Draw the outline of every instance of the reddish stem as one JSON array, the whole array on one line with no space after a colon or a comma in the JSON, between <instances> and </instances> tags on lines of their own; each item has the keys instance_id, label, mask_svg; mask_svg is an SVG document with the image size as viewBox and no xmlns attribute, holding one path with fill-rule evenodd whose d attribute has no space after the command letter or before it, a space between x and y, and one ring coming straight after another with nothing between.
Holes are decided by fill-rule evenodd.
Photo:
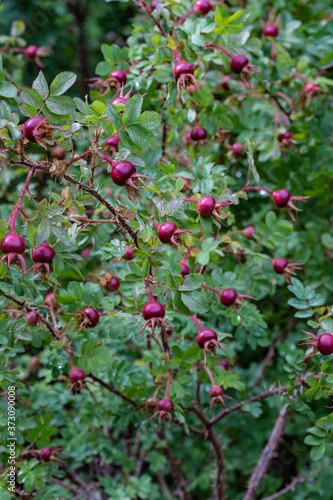
<instances>
[{"instance_id":1,"label":"reddish stem","mask_svg":"<svg viewBox=\"0 0 333 500\"><path fill-rule=\"evenodd\" d=\"M15 223L18 211L22 208L21 207L23 200L25 194L28 188L29 183L34 172L34 169L31 169L28 174L17 203L12 213L10 221L10 231L14 233L15 231Z\"/></svg>"},{"instance_id":2,"label":"reddish stem","mask_svg":"<svg viewBox=\"0 0 333 500\"><path fill-rule=\"evenodd\" d=\"M171 384L171 377L172 376L168 375L168 379L165 393L165 398L167 398L168 400L169 396L169 392Z\"/></svg>"},{"instance_id":3,"label":"reddish stem","mask_svg":"<svg viewBox=\"0 0 333 500\"><path fill-rule=\"evenodd\" d=\"M190 316L189 319L197 326L199 330L202 330L203 328L203 326L199 320L194 316Z\"/></svg>"},{"instance_id":4,"label":"reddish stem","mask_svg":"<svg viewBox=\"0 0 333 500\"><path fill-rule=\"evenodd\" d=\"M181 263L185 263L192 250L195 247L193 246L189 248L183 257L181 261Z\"/></svg>"},{"instance_id":5,"label":"reddish stem","mask_svg":"<svg viewBox=\"0 0 333 500\"><path fill-rule=\"evenodd\" d=\"M245 187L241 190L248 191L261 191L261 190L266 192L272 195L273 195L273 191L267 189L262 187L254 186L247 186L249 187Z\"/></svg>"},{"instance_id":6,"label":"reddish stem","mask_svg":"<svg viewBox=\"0 0 333 500\"><path fill-rule=\"evenodd\" d=\"M217 289L213 287L211 287L207 285L202 285L201 287L215 292L216 293L220 295L221 292Z\"/></svg>"},{"instance_id":7,"label":"reddish stem","mask_svg":"<svg viewBox=\"0 0 333 500\"><path fill-rule=\"evenodd\" d=\"M70 352L70 348L67 346L65 346L64 349L66 352L68 356L70 364L72 368L75 368L75 365L72 359Z\"/></svg>"},{"instance_id":8,"label":"reddish stem","mask_svg":"<svg viewBox=\"0 0 333 500\"><path fill-rule=\"evenodd\" d=\"M216 385L211 371L210 370L206 365L203 365L203 367L207 373L210 379L212 386L215 386Z\"/></svg>"},{"instance_id":9,"label":"reddish stem","mask_svg":"<svg viewBox=\"0 0 333 500\"><path fill-rule=\"evenodd\" d=\"M179 25L181 25L185 19L196 12L195 9L193 9L191 10L179 19L178 24Z\"/></svg>"},{"instance_id":10,"label":"reddish stem","mask_svg":"<svg viewBox=\"0 0 333 500\"><path fill-rule=\"evenodd\" d=\"M146 285L148 292L150 300L150 301L154 301L155 300L152 292L151 287L148 281L147 280Z\"/></svg>"}]
</instances>

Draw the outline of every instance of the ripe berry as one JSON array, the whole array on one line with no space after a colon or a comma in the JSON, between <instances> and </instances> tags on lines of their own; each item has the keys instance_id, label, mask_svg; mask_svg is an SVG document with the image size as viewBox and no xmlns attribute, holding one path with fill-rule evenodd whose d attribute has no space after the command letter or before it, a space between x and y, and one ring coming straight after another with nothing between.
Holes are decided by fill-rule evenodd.
<instances>
[{"instance_id":1,"label":"ripe berry","mask_svg":"<svg viewBox=\"0 0 333 500\"><path fill-rule=\"evenodd\" d=\"M198 210L201 215L205 217L207 217L211 215L214 209L216 202L216 201L213 197L209 196L206 196L201 198L198 204Z\"/></svg>"},{"instance_id":2,"label":"ripe berry","mask_svg":"<svg viewBox=\"0 0 333 500\"><path fill-rule=\"evenodd\" d=\"M26 139L27 139L31 142L36 142L35 136L34 135L34 131L39 124L44 121L44 118L40 116L36 116L36 117L29 118L23 125L23 133Z\"/></svg>"},{"instance_id":3,"label":"ripe berry","mask_svg":"<svg viewBox=\"0 0 333 500\"><path fill-rule=\"evenodd\" d=\"M121 139L119 134L117 134L113 136L108 138L106 142L105 141L106 146L110 146L115 148L116 150L118 147L119 143Z\"/></svg>"},{"instance_id":4,"label":"ripe berry","mask_svg":"<svg viewBox=\"0 0 333 500\"><path fill-rule=\"evenodd\" d=\"M280 208L284 208L288 203L290 199L291 195L290 191L289 191L285 189L281 189L273 193L273 200L275 205Z\"/></svg>"},{"instance_id":5,"label":"ripe berry","mask_svg":"<svg viewBox=\"0 0 333 500\"><path fill-rule=\"evenodd\" d=\"M66 156L66 152L65 149L60 146L57 146L51 149L51 153L53 157L54 158L60 160L64 160Z\"/></svg>"},{"instance_id":6,"label":"ripe berry","mask_svg":"<svg viewBox=\"0 0 333 500\"><path fill-rule=\"evenodd\" d=\"M113 276L109 282L107 283L106 288L108 291L113 292L119 289L120 285L120 281L118 277L114 276Z\"/></svg>"},{"instance_id":7,"label":"ripe berry","mask_svg":"<svg viewBox=\"0 0 333 500\"><path fill-rule=\"evenodd\" d=\"M193 141L198 141L203 140L207 137L207 133L205 129L199 126L197 126L191 131L190 136Z\"/></svg>"},{"instance_id":8,"label":"ripe berry","mask_svg":"<svg viewBox=\"0 0 333 500\"><path fill-rule=\"evenodd\" d=\"M25 49L25 53L28 58L30 59L34 59L36 55L38 48L36 45L30 45Z\"/></svg>"},{"instance_id":9,"label":"ripe berry","mask_svg":"<svg viewBox=\"0 0 333 500\"><path fill-rule=\"evenodd\" d=\"M91 307L86 307L83 311L82 309L82 314L86 317L88 321L88 325L86 325L90 328L94 327L99 322L100 316L97 310Z\"/></svg>"},{"instance_id":10,"label":"ripe berry","mask_svg":"<svg viewBox=\"0 0 333 500\"><path fill-rule=\"evenodd\" d=\"M166 222L159 226L158 231L158 236L161 242L165 244L170 242L172 237L177 229L177 227L174 223L170 222Z\"/></svg>"},{"instance_id":11,"label":"ripe berry","mask_svg":"<svg viewBox=\"0 0 333 500\"><path fill-rule=\"evenodd\" d=\"M30 311L26 316L26 322L31 326L36 326L38 322L39 317L40 317L38 313L35 311Z\"/></svg>"},{"instance_id":12,"label":"ripe berry","mask_svg":"<svg viewBox=\"0 0 333 500\"><path fill-rule=\"evenodd\" d=\"M292 134L288 131L287 131L283 133L278 135L278 137L277 137L279 142L282 142L284 140L288 140L292 138Z\"/></svg>"},{"instance_id":13,"label":"ripe berry","mask_svg":"<svg viewBox=\"0 0 333 500\"><path fill-rule=\"evenodd\" d=\"M57 306L58 304L55 298L54 293L49 293L45 298L44 300L46 305L50 306L48 307L53 307L53 308Z\"/></svg>"},{"instance_id":14,"label":"ripe berry","mask_svg":"<svg viewBox=\"0 0 333 500\"><path fill-rule=\"evenodd\" d=\"M255 227L251 226L247 226L243 231L244 234L247 239L252 240L254 239L253 235L256 231Z\"/></svg>"},{"instance_id":15,"label":"ripe berry","mask_svg":"<svg viewBox=\"0 0 333 500\"><path fill-rule=\"evenodd\" d=\"M127 76L125 72L121 70L115 70L110 74L110 78L112 78L116 80L121 84L119 85L125 85L127 81Z\"/></svg>"},{"instance_id":16,"label":"ripe berry","mask_svg":"<svg viewBox=\"0 0 333 500\"><path fill-rule=\"evenodd\" d=\"M243 153L243 145L241 143L237 142L231 146L231 151L236 155L242 155Z\"/></svg>"},{"instance_id":17,"label":"ripe berry","mask_svg":"<svg viewBox=\"0 0 333 500\"><path fill-rule=\"evenodd\" d=\"M26 248L24 240L18 235L14 233L10 233L3 238L0 245L1 252L4 254L14 253L17 254L23 254Z\"/></svg>"},{"instance_id":18,"label":"ripe berry","mask_svg":"<svg viewBox=\"0 0 333 500\"><path fill-rule=\"evenodd\" d=\"M222 396L224 392L222 387L218 386L212 386L209 392L209 394L212 398L215 397Z\"/></svg>"},{"instance_id":19,"label":"ripe berry","mask_svg":"<svg viewBox=\"0 0 333 500\"><path fill-rule=\"evenodd\" d=\"M288 260L284 258L278 258L274 260L273 265L274 272L278 274L283 274L284 271L288 264Z\"/></svg>"},{"instance_id":20,"label":"ripe berry","mask_svg":"<svg viewBox=\"0 0 333 500\"><path fill-rule=\"evenodd\" d=\"M224 367L225 370L229 370L232 366L229 360L225 359L222 359L218 364Z\"/></svg>"},{"instance_id":21,"label":"ripe berry","mask_svg":"<svg viewBox=\"0 0 333 500\"><path fill-rule=\"evenodd\" d=\"M123 257L125 260L129 261L134 259L135 257L134 252L134 248L132 247L125 247L125 253Z\"/></svg>"},{"instance_id":22,"label":"ripe berry","mask_svg":"<svg viewBox=\"0 0 333 500\"><path fill-rule=\"evenodd\" d=\"M246 56L242 55L238 55L233 57L232 57L230 66L232 71L237 74L240 74L245 67L248 63L248 60Z\"/></svg>"},{"instance_id":23,"label":"ripe berry","mask_svg":"<svg viewBox=\"0 0 333 500\"><path fill-rule=\"evenodd\" d=\"M86 376L85 372L81 369L76 367L74 368L72 368L68 375L68 377L71 383L73 384L77 382L85 380Z\"/></svg>"},{"instance_id":24,"label":"ripe berry","mask_svg":"<svg viewBox=\"0 0 333 500\"><path fill-rule=\"evenodd\" d=\"M264 36L269 37L275 38L278 36L279 32L278 28L274 25L267 25L264 30Z\"/></svg>"},{"instance_id":25,"label":"ripe berry","mask_svg":"<svg viewBox=\"0 0 333 500\"><path fill-rule=\"evenodd\" d=\"M207 0L197 0L195 3L194 8L195 12L196 12L199 14L205 15L210 11L211 5L210 7L210 2Z\"/></svg>"},{"instance_id":26,"label":"ripe berry","mask_svg":"<svg viewBox=\"0 0 333 500\"><path fill-rule=\"evenodd\" d=\"M228 307L233 305L235 302L237 298L237 293L234 289L230 288L223 290L220 294L220 299L222 304Z\"/></svg>"},{"instance_id":27,"label":"ripe berry","mask_svg":"<svg viewBox=\"0 0 333 500\"><path fill-rule=\"evenodd\" d=\"M306 93L310 93L320 89L320 87L316 84L312 82L310 82L305 85L304 90Z\"/></svg>"},{"instance_id":28,"label":"ripe berry","mask_svg":"<svg viewBox=\"0 0 333 500\"><path fill-rule=\"evenodd\" d=\"M43 243L34 249L32 253L32 258L33 262L38 263L51 263L56 254L56 252L50 246L45 243Z\"/></svg>"},{"instance_id":29,"label":"ripe berry","mask_svg":"<svg viewBox=\"0 0 333 500\"><path fill-rule=\"evenodd\" d=\"M173 75L177 81L180 76L188 74L194 75L194 70L193 66L189 63L185 61L179 61L181 62L177 63L173 70Z\"/></svg>"},{"instance_id":30,"label":"ripe berry","mask_svg":"<svg viewBox=\"0 0 333 500\"><path fill-rule=\"evenodd\" d=\"M129 178L135 173L136 173L136 169L134 165L131 163L127 161L120 161L122 162L115 163L112 168L111 173L111 177L114 183L119 186L124 186Z\"/></svg>"},{"instance_id":31,"label":"ripe berry","mask_svg":"<svg viewBox=\"0 0 333 500\"><path fill-rule=\"evenodd\" d=\"M165 315L165 310L164 306L160 303L156 301L150 301L144 305L142 311L142 315L145 320L149 320L153 318L163 318Z\"/></svg>"},{"instance_id":32,"label":"ripe berry","mask_svg":"<svg viewBox=\"0 0 333 500\"><path fill-rule=\"evenodd\" d=\"M173 403L170 399L164 398L159 401L158 400L157 407L156 405L157 410L162 411L169 413L172 413L174 409L174 407Z\"/></svg>"},{"instance_id":33,"label":"ripe berry","mask_svg":"<svg viewBox=\"0 0 333 500\"><path fill-rule=\"evenodd\" d=\"M217 341L217 335L215 331L211 329L203 329L205 330L201 330L197 335L196 340L200 348L204 348L206 342L212 341L213 340Z\"/></svg>"},{"instance_id":34,"label":"ripe berry","mask_svg":"<svg viewBox=\"0 0 333 500\"><path fill-rule=\"evenodd\" d=\"M45 462L49 462L51 457L51 455L53 451L53 449L49 447L46 447L40 450L40 459Z\"/></svg>"},{"instance_id":35,"label":"ripe berry","mask_svg":"<svg viewBox=\"0 0 333 500\"><path fill-rule=\"evenodd\" d=\"M183 277L190 274L190 270L187 264L182 262L180 263L181 267L181 274Z\"/></svg>"},{"instance_id":36,"label":"ripe berry","mask_svg":"<svg viewBox=\"0 0 333 500\"><path fill-rule=\"evenodd\" d=\"M326 355L328 355L333 354L333 335L332 335L328 333L324 333L322 334L321 334L318 340L318 350L321 354Z\"/></svg>"}]
</instances>

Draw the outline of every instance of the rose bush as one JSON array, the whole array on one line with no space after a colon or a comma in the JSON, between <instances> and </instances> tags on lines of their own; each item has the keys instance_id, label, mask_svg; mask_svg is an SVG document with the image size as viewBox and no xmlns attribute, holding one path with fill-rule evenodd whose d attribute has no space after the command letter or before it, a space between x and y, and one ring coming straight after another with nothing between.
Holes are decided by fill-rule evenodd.
<instances>
[{"instance_id":1,"label":"rose bush","mask_svg":"<svg viewBox=\"0 0 333 500\"><path fill-rule=\"evenodd\" d=\"M242 10L237 3L137 0L133 28L125 46L103 44L89 96L72 98L76 75L67 68L48 82L40 70L29 86L15 85L15 63L21 64L22 50L13 57L16 36L7 37L0 68L1 217L0 378L3 393L16 386L16 485L8 489L9 459L6 402L4 397L1 442L1 498L180 499L296 498L301 499L331 499L332 441L333 322L331 315L333 233L329 198L332 184L331 68L333 64L331 21L321 4L275 4L248 2Z\"/></svg>"}]
</instances>

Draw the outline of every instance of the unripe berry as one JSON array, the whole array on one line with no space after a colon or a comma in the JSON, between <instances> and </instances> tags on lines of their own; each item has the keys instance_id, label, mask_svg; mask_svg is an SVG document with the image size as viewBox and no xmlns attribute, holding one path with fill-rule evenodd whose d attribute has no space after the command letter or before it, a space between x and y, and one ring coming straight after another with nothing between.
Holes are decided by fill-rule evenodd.
<instances>
[{"instance_id":1,"label":"unripe berry","mask_svg":"<svg viewBox=\"0 0 333 500\"><path fill-rule=\"evenodd\" d=\"M224 392L222 387L218 386L212 386L209 392L209 393L212 398L215 397L222 396Z\"/></svg>"},{"instance_id":2,"label":"unripe berry","mask_svg":"<svg viewBox=\"0 0 333 500\"><path fill-rule=\"evenodd\" d=\"M85 372L81 369L76 367L74 368L72 368L68 375L68 377L71 383L73 384L77 382L85 380L86 376Z\"/></svg>"},{"instance_id":3,"label":"unripe berry","mask_svg":"<svg viewBox=\"0 0 333 500\"><path fill-rule=\"evenodd\" d=\"M158 231L158 236L161 242L165 244L170 242L172 237L177 229L177 227L174 223L170 222L166 222L159 226Z\"/></svg>"},{"instance_id":4,"label":"unripe berry","mask_svg":"<svg viewBox=\"0 0 333 500\"><path fill-rule=\"evenodd\" d=\"M275 205L280 208L284 208L288 203L290 199L291 195L290 191L289 191L285 189L281 189L273 193L273 200Z\"/></svg>"},{"instance_id":5,"label":"unripe berry","mask_svg":"<svg viewBox=\"0 0 333 500\"><path fill-rule=\"evenodd\" d=\"M134 248L132 247L125 247L125 252L124 256L123 256L125 260L129 261L134 259L135 257L134 252Z\"/></svg>"},{"instance_id":6,"label":"unripe berry","mask_svg":"<svg viewBox=\"0 0 333 500\"><path fill-rule=\"evenodd\" d=\"M238 55L233 57L232 57L230 65L232 71L237 74L240 74L245 67L248 63L248 60L246 56L242 55Z\"/></svg>"},{"instance_id":7,"label":"unripe berry","mask_svg":"<svg viewBox=\"0 0 333 500\"><path fill-rule=\"evenodd\" d=\"M288 264L289 263L287 259L283 258L278 258L274 260L273 265L273 269L275 273L279 274L283 274L284 271Z\"/></svg>"},{"instance_id":8,"label":"unripe berry","mask_svg":"<svg viewBox=\"0 0 333 500\"><path fill-rule=\"evenodd\" d=\"M165 310L164 306L160 303L156 301L150 301L143 306L142 313L143 318L147 321L153 318L163 318L165 315Z\"/></svg>"},{"instance_id":9,"label":"unripe berry","mask_svg":"<svg viewBox=\"0 0 333 500\"><path fill-rule=\"evenodd\" d=\"M56 252L50 246L45 243L43 243L34 249L32 253L32 258L33 262L38 263L51 263L56 254Z\"/></svg>"},{"instance_id":10,"label":"unripe berry","mask_svg":"<svg viewBox=\"0 0 333 500\"><path fill-rule=\"evenodd\" d=\"M24 240L20 236L15 233L11 233L3 237L0 246L1 252L4 254L14 253L17 254L23 254L26 248Z\"/></svg>"},{"instance_id":11,"label":"unripe berry","mask_svg":"<svg viewBox=\"0 0 333 500\"><path fill-rule=\"evenodd\" d=\"M112 147L116 149L117 149L120 141L120 136L121 135L117 134L113 136L108 138L105 143L107 147L108 146Z\"/></svg>"},{"instance_id":12,"label":"unripe berry","mask_svg":"<svg viewBox=\"0 0 333 500\"><path fill-rule=\"evenodd\" d=\"M204 348L206 342L213 341L211 340L217 341L217 335L215 331L211 329L204 329L199 332L196 337L197 344L198 344L200 348Z\"/></svg>"},{"instance_id":13,"label":"unripe berry","mask_svg":"<svg viewBox=\"0 0 333 500\"><path fill-rule=\"evenodd\" d=\"M322 333L319 338L318 341L318 350L321 354L326 355L328 355L333 354L333 335L332 335L328 333Z\"/></svg>"},{"instance_id":14,"label":"unripe berry","mask_svg":"<svg viewBox=\"0 0 333 500\"><path fill-rule=\"evenodd\" d=\"M54 293L49 293L45 298L44 300L45 304L49 306L50 307L57 307L58 304L55 298Z\"/></svg>"},{"instance_id":15,"label":"unripe berry","mask_svg":"<svg viewBox=\"0 0 333 500\"><path fill-rule=\"evenodd\" d=\"M234 289L230 288L223 290L220 294L220 299L222 304L228 307L233 305L235 302L237 298L237 293Z\"/></svg>"},{"instance_id":16,"label":"unripe berry","mask_svg":"<svg viewBox=\"0 0 333 500\"><path fill-rule=\"evenodd\" d=\"M25 318L28 325L29 324L31 326L36 326L38 322L40 316L39 316L38 312L34 311L30 311L30 312L26 314Z\"/></svg>"},{"instance_id":17,"label":"unripe berry","mask_svg":"<svg viewBox=\"0 0 333 500\"><path fill-rule=\"evenodd\" d=\"M197 126L191 131L190 136L193 141L198 141L203 140L207 137L207 133L205 129L203 127Z\"/></svg>"},{"instance_id":18,"label":"unripe berry","mask_svg":"<svg viewBox=\"0 0 333 500\"><path fill-rule=\"evenodd\" d=\"M53 451L53 449L49 447L46 447L40 450L40 459L45 462L49 462L51 457L51 455Z\"/></svg>"},{"instance_id":19,"label":"unripe berry","mask_svg":"<svg viewBox=\"0 0 333 500\"><path fill-rule=\"evenodd\" d=\"M41 122L45 121L43 117L39 116L34 117L30 118L23 124L23 133L26 139L27 139L31 142L36 142L35 136L34 135L34 131L38 125L40 125Z\"/></svg>"},{"instance_id":20,"label":"unripe berry","mask_svg":"<svg viewBox=\"0 0 333 500\"><path fill-rule=\"evenodd\" d=\"M207 0L198 0L195 2L194 9L198 14L206 15L210 10L211 6L209 1Z\"/></svg>"},{"instance_id":21,"label":"unripe berry","mask_svg":"<svg viewBox=\"0 0 333 500\"><path fill-rule=\"evenodd\" d=\"M248 239L251 240L255 239L253 235L256 231L255 227L251 226L247 226L243 231L244 236Z\"/></svg>"},{"instance_id":22,"label":"unripe berry","mask_svg":"<svg viewBox=\"0 0 333 500\"><path fill-rule=\"evenodd\" d=\"M264 36L269 37L275 38L278 36L279 32L278 28L274 25L270 24L272 25L267 25L264 30Z\"/></svg>"},{"instance_id":23,"label":"unripe berry","mask_svg":"<svg viewBox=\"0 0 333 500\"><path fill-rule=\"evenodd\" d=\"M305 85L304 90L306 93L310 93L316 91L320 89L320 87L316 84L312 82L310 82Z\"/></svg>"},{"instance_id":24,"label":"unripe berry","mask_svg":"<svg viewBox=\"0 0 333 500\"><path fill-rule=\"evenodd\" d=\"M112 168L111 173L111 177L114 183L119 186L124 186L129 178L135 173L136 173L136 169L134 165L131 163L127 161L120 161L122 162L115 163Z\"/></svg>"},{"instance_id":25,"label":"unripe berry","mask_svg":"<svg viewBox=\"0 0 333 500\"><path fill-rule=\"evenodd\" d=\"M172 413L174 409L174 407L173 403L170 399L164 398L159 401L158 400L157 407L156 405L157 410L162 411L169 413Z\"/></svg>"},{"instance_id":26,"label":"unripe berry","mask_svg":"<svg viewBox=\"0 0 333 500\"><path fill-rule=\"evenodd\" d=\"M180 62L176 64L173 70L173 75L176 80L181 76L184 75L189 74L193 75L194 74L194 70L193 66L189 63L185 61L180 61Z\"/></svg>"},{"instance_id":27,"label":"unripe berry","mask_svg":"<svg viewBox=\"0 0 333 500\"><path fill-rule=\"evenodd\" d=\"M110 78L112 78L116 80L121 84L119 85L125 85L127 81L127 76L125 72L121 70L115 70L110 74Z\"/></svg>"},{"instance_id":28,"label":"unripe berry","mask_svg":"<svg viewBox=\"0 0 333 500\"><path fill-rule=\"evenodd\" d=\"M180 263L181 267L181 274L184 278L185 276L190 274L190 270L187 264L182 262Z\"/></svg>"},{"instance_id":29,"label":"unripe berry","mask_svg":"<svg viewBox=\"0 0 333 500\"><path fill-rule=\"evenodd\" d=\"M38 47L35 45L30 45L25 49L25 53L28 58L30 59L34 59L37 53Z\"/></svg>"},{"instance_id":30,"label":"unripe berry","mask_svg":"<svg viewBox=\"0 0 333 500\"><path fill-rule=\"evenodd\" d=\"M59 160L64 160L66 156L66 152L65 149L60 146L57 146L51 149L51 151L52 157Z\"/></svg>"},{"instance_id":31,"label":"unripe berry","mask_svg":"<svg viewBox=\"0 0 333 500\"><path fill-rule=\"evenodd\" d=\"M87 318L88 322L88 323L87 327L91 328L97 325L98 321L99 323L100 316L98 312L95 308L90 307L86 307L86 308L82 310L82 314Z\"/></svg>"},{"instance_id":32,"label":"unripe berry","mask_svg":"<svg viewBox=\"0 0 333 500\"><path fill-rule=\"evenodd\" d=\"M206 196L201 198L198 204L198 210L201 215L205 217L207 217L211 215L214 209L216 202L216 201L213 197L209 196Z\"/></svg>"},{"instance_id":33,"label":"unripe berry","mask_svg":"<svg viewBox=\"0 0 333 500\"><path fill-rule=\"evenodd\" d=\"M244 150L243 145L241 143L237 142L233 144L232 143L231 149L232 153L234 153L236 155L242 155Z\"/></svg>"},{"instance_id":34,"label":"unripe berry","mask_svg":"<svg viewBox=\"0 0 333 500\"><path fill-rule=\"evenodd\" d=\"M106 288L108 291L113 292L119 289L120 285L120 281L118 277L114 276L113 276L109 282L107 283Z\"/></svg>"}]
</instances>

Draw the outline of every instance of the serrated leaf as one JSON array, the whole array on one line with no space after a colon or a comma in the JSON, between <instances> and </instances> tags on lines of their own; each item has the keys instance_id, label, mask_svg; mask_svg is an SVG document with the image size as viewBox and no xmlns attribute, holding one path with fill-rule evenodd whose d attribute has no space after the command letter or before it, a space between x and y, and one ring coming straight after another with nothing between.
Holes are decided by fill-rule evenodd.
<instances>
[{"instance_id":1,"label":"serrated leaf","mask_svg":"<svg viewBox=\"0 0 333 500\"><path fill-rule=\"evenodd\" d=\"M50 96L46 102L46 107L53 113L57 115L63 115L65 116L72 113L76 109L76 105L75 103L70 97L66 96L59 96L53 95L55 96Z\"/></svg>"},{"instance_id":2,"label":"serrated leaf","mask_svg":"<svg viewBox=\"0 0 333 500\"><path fill-rule=\"evenodd\" d=\"M10 98L15 98L17 94L17 90L15 86L13 84L4 81L0 83L0 95L1 97Z\"/></svg>"},{"instance_id":3,"label":"serrated leaf","mask_svg":"<svg viewBox=\"0 0 333 500\"><path fill-rule=\"evenodd\" d=\"M134 125L127 126L126 130L132 141L137 145L141 147L152 147L155 143L155 137L151 131L137 124L132 124Z\"/></svg>"},{"instance_id":4,"label":"serrated leaf","mask_svg":"<svg viewBox=\"0 0 333 500\"><path fill-rule=\"evenodd\" d=\"M155 130L159 127L161 122L161 118L159 114L155 112L151 111L146 111L139 116L138 123L145 128L151 130Z\"/></svg>"},{"instance_id":5,"label":"serrated leaf","mask_svg":"<svg viewBox=\"0 0 333 500\"><path fill-rule=\"evenodd\" d=\"M43 73L44 72L40 71L37 77L34 81L32 86L38 93L42 98L44 100L48 99L49 93L49 88Z\"/></svg>"},{"instance_id":6,"label":"serrated leaf","mask_svg":"<svg viewBox=\"0 0 333 500\"><path fill-rule=\"evenodd\" d=\"M117 131L121 129L122 125L122 117L120 111L114 106L110 103L107 103L105 109L106 115L109 120L113 126L116 130Z\"/></svg>"},{"instance_id":7,"label":"serrated leaf","mask_svg":"<svg viewBox=\"0 0 333 500\"><path fill-rule=\"evenodd\" d=\"M206 313L209 309L208 303L207 302L199 291L193 291L189 292L182 292L181 295L181 299L184 304L189 308L193 315L194 314L202 314Z\"/></svg>"},{"instance_id":8,"label":"serrated leaf","mask_svg":"<svg viewBox=\"0 0 333 500\"><path fill-rule=\"evenodd\" d=\"M52 82L50 88L50 95L53 96L57 96L61 95L67 91L75 82L77 78L77 77L74 73L70 72L62 72L57 75Z\"/></svg>"},{"instance_id":9,"label":"serrated leaf","mask_svg":"<svg viewBox=\"0 0 333 500\"><path fill-rule=\"evenodd\" d=\"M42 106L44 101L40 95L36 90L27 87L23 87L21 91L21 97L24 103L26 103L32 106L37 109L40 109Z\"/></svg>"},{"instance_id":10,"label":"serrated leaf","mask_svg":"<svg viewBox=\"0 0 333 500\"><path fill-rule=\"evenodd\" d=\"M137 122L141 113L142 106L143 102L143 98L140 94L136 94L127 101L124 107L124 110L122 120L122 124L124 125L128 125Z\"/></svg>"},{"instance_id":11,"label":"serrated leaf","mask_svg":"<svg viewBox=\"0 0 333 500\"><path fill-rule=\"evenodd\" d=\"M185 278L184 283L177 289L180 291L191 291L200 288L204 281L204 277L200 274L192 274L185 276Z\"/></svg>"}]
</instances>

